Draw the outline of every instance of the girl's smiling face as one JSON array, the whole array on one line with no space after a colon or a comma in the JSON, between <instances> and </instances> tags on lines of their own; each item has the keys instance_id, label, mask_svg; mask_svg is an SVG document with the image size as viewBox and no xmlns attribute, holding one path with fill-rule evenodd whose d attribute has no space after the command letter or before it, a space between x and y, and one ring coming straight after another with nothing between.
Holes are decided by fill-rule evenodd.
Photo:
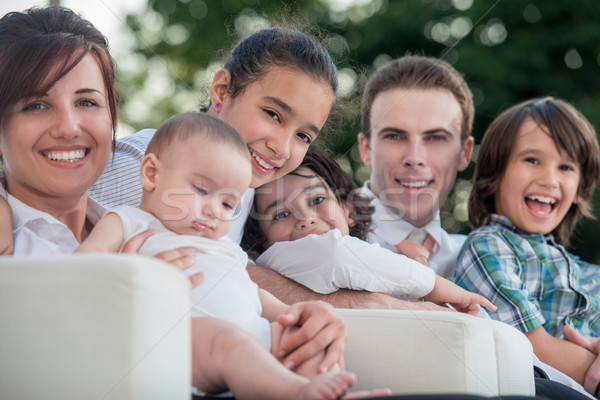
<instances>
[{"instance_id":1,"label":"girl's smiling face","mask_svg":"<svg viewBox=\"0 0 600 400\"><path fill-rule=\"evenodd\" d=\"M343 235L349 235L349 214L345 207L339 204L334 194L324 181L309 168L302 167L293 172L256 190L255 205L260 228L266 238L265 249L277 242L297 240L310 234L323 234L335 228L339 229Z\"/></svg>"},{"instance_id":2,"label":"girl's smiling face","mask_svg":"<svg viewBox=\"0 0 600 400\"><path fill-rule=\"evenodd\" d=\"M556 143L545 131L546 127L541 127L531 119L526 119L520 127L517 139L495 195L495 204L496 212L507 217L520 229L528 233L538 233L547 234L553 231L562 221L573 204L577 202L577 194L580 178L580 168L578 163L569 157L566 152L558 149Z\"/></svg>"},{"instance_id":3,"label":"girl's smiling face","mask_svg":"<svg viewBox=\"0 0 600 400\"><path fill-rule=\"evenodd\" d=\"M256 187L272 181L287 174L299 166L311 142L317 138L330 113L336 99L331 88L325 83L317 81L313 77L294 68L277 66L271 68L261 80L249 84L242 93L234 98L223 96L219 108L215 107L219 117L231 125L248 145L253 169L251 187ZM222 69L216 75L211 94L213 105L219 103L218 92L219 80L224 79L222 87L226 89L228 85L228 72Z\"/></svg>"}]
</instances>

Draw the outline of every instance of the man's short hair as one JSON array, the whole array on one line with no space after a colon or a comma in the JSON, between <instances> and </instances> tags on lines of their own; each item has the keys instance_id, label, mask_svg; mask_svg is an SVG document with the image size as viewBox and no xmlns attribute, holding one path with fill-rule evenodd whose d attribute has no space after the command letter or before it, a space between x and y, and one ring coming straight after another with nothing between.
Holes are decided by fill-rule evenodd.
<instances>
[{"instance_id":1,"label":"man's short hair","mask_svg":"<svg viewBox=\"0 0 600 400\"><path fill-rule=\"evenodd\" d=\"M460 107L462 115L461 128L461 141L464 142L471 134L474 116L474 106L471 92L463 76L448 63L440 59L431 57L411 55L406 55L390 62L373 73L370 78L363 93L361 114L362 120L362 132L370 141L371 117L371 111L373 103L377 95L388 90L397 88L410 89L439 89L448 90L456 99Z\"/></svg>"}]
</instances>

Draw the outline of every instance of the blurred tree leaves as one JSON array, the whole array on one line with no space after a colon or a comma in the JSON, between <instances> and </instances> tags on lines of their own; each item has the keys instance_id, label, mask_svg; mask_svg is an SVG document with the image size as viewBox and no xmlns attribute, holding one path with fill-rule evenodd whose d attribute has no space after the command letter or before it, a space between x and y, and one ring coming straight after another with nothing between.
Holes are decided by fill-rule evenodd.
<instances>
[{"instance_id":1,"label":"blurred tree leaves","mask_svg":"<svg viewBox=\"0 0 600 400\"><path fill-rule=\"evenodd\" d=\"M473 134L478 144L486 127L497 114L516 102L535 96L553 95L571 102L588 117L595 127L600 127L600 5L596 0L555 1L535 2L528 0L389 0L355 1L329 0L282 1L278 0L149 0L147 8L142 14L127 16L127 23L135 35L134 52L118 60L123 122L134 129L154 127L174 113L195 109L206 103L209 84L215 70L221 66L228 49L243 35L269 25L271 21L294 20L319 29L339 68L342 103L340 117L332 121L333 135L327 146L360 184L369 174L361 165L356 146L356 135L360 129L359 101L366 79L373 70L387 61L410 52L444 58L463 73L473 91L477 110ZM470 189L471 168L460 174L454 191L442 209L442 222L451 231L467 231L465 200ZM571 250L590 261L600 263L600 252L592 239L600 236L600 225L594 221L585 221L578 228ZM600 197L596 196L595 209L600 211Z\"/></svg>"}]
</instances>

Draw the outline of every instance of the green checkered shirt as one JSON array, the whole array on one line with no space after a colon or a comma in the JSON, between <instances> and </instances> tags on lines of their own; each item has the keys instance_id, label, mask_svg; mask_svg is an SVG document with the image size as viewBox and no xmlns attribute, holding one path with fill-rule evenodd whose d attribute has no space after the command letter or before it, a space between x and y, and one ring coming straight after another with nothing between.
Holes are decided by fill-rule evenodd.
<instances>
[{"instance_id":1,"label":"green checkered shirt","mask_svg":"<svg viewBox=\"0 0 600 400\"><path fill-rule=\"evenodd\" d=\"M458 258L456 283L464 288L485 296L497 306L499 310L490 313L492 318L500 320L513 326L523 332L527 332L539 326L543 326L547 332L557 337L562 337L562 327L566 324L573 325L582 335L598 337L600 330L600 267L580 260L566 251L563 246L556 243L552 235L528 234L516 228L508 218L498 215L492 215L489 224L475 230L469 235L462 248Z\"/></svg>"}]
</instances>

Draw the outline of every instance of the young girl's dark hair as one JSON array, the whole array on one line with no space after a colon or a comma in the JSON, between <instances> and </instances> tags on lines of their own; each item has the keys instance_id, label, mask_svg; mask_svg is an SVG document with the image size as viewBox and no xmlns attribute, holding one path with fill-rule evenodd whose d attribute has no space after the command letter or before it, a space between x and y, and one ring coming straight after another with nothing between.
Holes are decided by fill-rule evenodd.
<instances>
[{"instance_id":1,"label":"young girl's dark hair","mask_svg":"<svg viewBox=\"0 0 600 400\"><path fill-rule=\"evenodd\" d=\"M46 8L32 8L22 12L11 12L0 18L0 93L0 123L4 123L4 118L11 107L22 99L45 94L61 78L77 65L87 54L91 54L97 61L101 70L106 90L114 135L117 123L118 95L115 82L114 63L109 53L107 39L92 24L67 8L59 7L50 7Z\"/></svg>"},{"instance_id":2,"label":"young girl's dark hair","mask_svg":"<svg viewBox=\"0 0 600 400\"><path fill-rule=\"evenodd\" d=\"M337 162L324 151L311 145L298 169L304 167L309 168L316 175L303 175L294 171L289 174L302 177L311 178L317 176L323 179L329 188L334 194L338 203L346 208L349 212L351 220L349 234L365 241L375 208L369 204L371 199L361 195L349 174L344 171ZM256 211L253 207L244 227L244 234L242 239L241 246L253 259L265 251L264 244L266 240L259 225Z\"/></svg>"},{"instance_id":3,"label":"young girl's dark hair","mask_svg":"<svg viewBox=\"0 0 600 400\"><path fill-rule=\"evenodd\" d=\"M469 219L472 226L476 228L488 223L490 215L496 212L495 196L515 144L520 128L526 119L530 118L545 132L552 138L558 149L567 153L571 159L579 163L580 169L580 180L577 192L579 201L573 204L562 221L552 233L559 244L567 245L576 224L583 216L593 218L590 201L600 176L600 152L595 130L586 118L571 105L564 101L550 97L546 97L525 101L506 110L495 119L485 133L480 146L473 179L473 187L468 202Z\"/></svg>"},{"instance_id":4,"label":"young girl's dark hair","mask_svg":"<svg viewBox=\"0 0 600 400\"><path fill-rule=\"evenodd\" d=\"M240 41L232 51L224 66L231 74L231 83L228 93L233 99L245 90L249 85L262 79L268 72L270 68L274 66L294 68L313 77L317 81L325 83L331 88L333 93L337 93L338 84L336 67L331 57L325 48L315 37L295 29L283 27L271 27L253 33Z\"/></svg>"}]
</instances>

